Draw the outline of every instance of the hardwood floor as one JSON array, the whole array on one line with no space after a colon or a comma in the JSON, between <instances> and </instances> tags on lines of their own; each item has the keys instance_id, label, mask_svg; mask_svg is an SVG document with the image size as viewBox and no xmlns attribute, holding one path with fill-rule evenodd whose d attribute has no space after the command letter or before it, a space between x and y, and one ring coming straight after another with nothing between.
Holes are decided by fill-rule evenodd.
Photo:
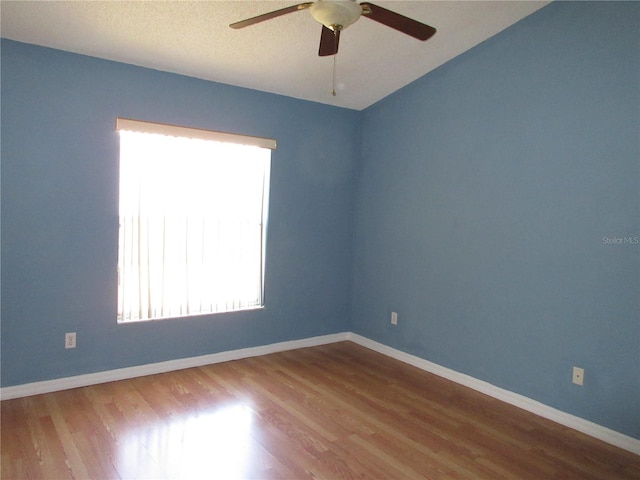
<instances>
[{"instance_id":1,"label":"hardwood floor","mask_svg":"<svg viewBox=\"0 0 640 480\"><path fill-rule=\"evenodd\" d=\"M186 479L347 479L358 478L385 479L640 479L640 457L349 342L343 342L134 379L1 402L1 478L6 479L132 479L155 478Z\"/></svg>"}]
</instances>

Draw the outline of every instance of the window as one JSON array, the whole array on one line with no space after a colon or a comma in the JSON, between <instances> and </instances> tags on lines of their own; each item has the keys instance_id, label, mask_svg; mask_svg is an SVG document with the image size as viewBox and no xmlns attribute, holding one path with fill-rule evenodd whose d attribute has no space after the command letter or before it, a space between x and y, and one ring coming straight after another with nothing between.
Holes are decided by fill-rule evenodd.
<instances>
[{"instance_id":1,"label":"window","mask_svg":"<svg viewBox=\"0 0 640 480\"><path fill-rule=\"evenodd\" d=\"M118 253L118 323L258 308L264 305L264 263L271 149L276 148L273 140L122 119L117 120L120 138L119 248Z\"/></svg>"}]
</instances>

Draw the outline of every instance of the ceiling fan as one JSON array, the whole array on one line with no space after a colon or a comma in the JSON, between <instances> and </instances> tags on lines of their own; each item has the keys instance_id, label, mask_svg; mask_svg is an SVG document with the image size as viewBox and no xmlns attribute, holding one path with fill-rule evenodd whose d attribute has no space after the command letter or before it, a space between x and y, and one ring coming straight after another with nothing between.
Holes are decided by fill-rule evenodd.
<instances>
[{"instance_id":1,"label":"ceiling fan","mask_svg":"<svg viewBox=\"0 0 640 480\"><path fill-rule=\"evenodd\" d=\"M430 26L386 9L368 2L358 3L354 0L317 0L313 2L307 2L287 7L230 24L230 28L239 29L294 12L308 9L315 20L322 24L319 52L319 56L329 56L337 54L340 36L340 32L363 16L406 34L419 40L425 41L436 33L436 29Z\"/></svg>"}]
</instances>

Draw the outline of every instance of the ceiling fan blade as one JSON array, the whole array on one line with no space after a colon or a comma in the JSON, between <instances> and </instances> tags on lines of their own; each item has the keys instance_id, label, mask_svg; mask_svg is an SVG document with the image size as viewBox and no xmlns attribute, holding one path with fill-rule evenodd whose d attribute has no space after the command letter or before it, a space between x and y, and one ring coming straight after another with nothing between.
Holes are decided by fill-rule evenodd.
<instances>
[{"instance_id":1,"label":"ceiling fan blade","mask_svg":"<svg viewBox=\"0 0 640 480\"><path fill-rule=\"evenodd\" d=\"M242 28L262 22L271 19L290 13L309 8L313 5L313 2L307 2L305 3L297 4L264 14L237 22L233 23L229 25L231 28L238 29Z\"/></svg>"},{"instance_id":2,"label":"ceiling fan blade","mask_svg":"<svg viewBox=\"0 0 640 480\"><path fill-rule=\"evenodd\" d=\"M424 41L428 39L436 33L436 29L430 26L373 4L365 2L360 4L363 8L363 16L383 24L415 38Z\"/></svg>"},{"instance_id":3,"label":"ceiling fan blade","mask_svg":"<svg viewBox=\"0 0 640 480\"><path fill-rule=\"evenodd\" d=\"M329 56L334 55L338 53L338 49L340 36L340 30L334 31L330 29L323 25L322 30L319 49L319 56Z\"/></svg>"}]
</instances>

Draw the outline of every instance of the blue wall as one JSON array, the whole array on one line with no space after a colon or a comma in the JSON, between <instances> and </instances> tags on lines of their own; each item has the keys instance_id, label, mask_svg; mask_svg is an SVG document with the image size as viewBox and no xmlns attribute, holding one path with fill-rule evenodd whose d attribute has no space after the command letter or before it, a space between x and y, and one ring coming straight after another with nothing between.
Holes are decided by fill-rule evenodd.
<instances>
[{"instance_id":1,"label":"blue wall","mask_svg":"<svg viewBox=\"0 0 640 480\"><path fill-rule=\"evenodd\" d=\"M554 3L361 113L11 42L2 41L2 387L349 330L640 439L640 245L606 243L602 238L640 237L640 3ZM117 326L115 319L117 235L117 136L113 128L116 115L277 138L279 147L273 156L267 275L267 308L262 311ZM571 366L587 370L584 388L571 384ZM78 348L63 350L64 332L78 332ZM389 325L390 311L399 312L399 326Z\"/></svg>"},{"instance_id":2,"label":"blue wall","mask_svg":"<svg viewBox=\"0 0 640 480\"><path fill-rule=\"evenodd\" d=\"M359 136L359 112L312 103L8 41L2 41L2 386L7 386L345 331L348 323L351 298L352 260L353 188ZM272 155L271 202L266 269L266 306L265 310L125 325L116 325L116 287L119 139L114 127L117 116L276 138L279 146ZM64 350L64 333L77 331L77 349Z\"/></svg>"},{"instance_id":3,"label":"blue wall","mask_svg":"<svg viewBox=\"0 0 640 480\"><path fill-rule=\"evenodd\" d=\"M640 4L572 2L553 4L364 111L361 167L359 171L352 330L375 340L640 439L640 245L635 243L640 235ZM585 368L585 387L571 384L573 365ZM631 243L609 244L602 237L631 237ZM398 327L390 326L390 311L399 312Z\"/></svg>"}]
</instances>

